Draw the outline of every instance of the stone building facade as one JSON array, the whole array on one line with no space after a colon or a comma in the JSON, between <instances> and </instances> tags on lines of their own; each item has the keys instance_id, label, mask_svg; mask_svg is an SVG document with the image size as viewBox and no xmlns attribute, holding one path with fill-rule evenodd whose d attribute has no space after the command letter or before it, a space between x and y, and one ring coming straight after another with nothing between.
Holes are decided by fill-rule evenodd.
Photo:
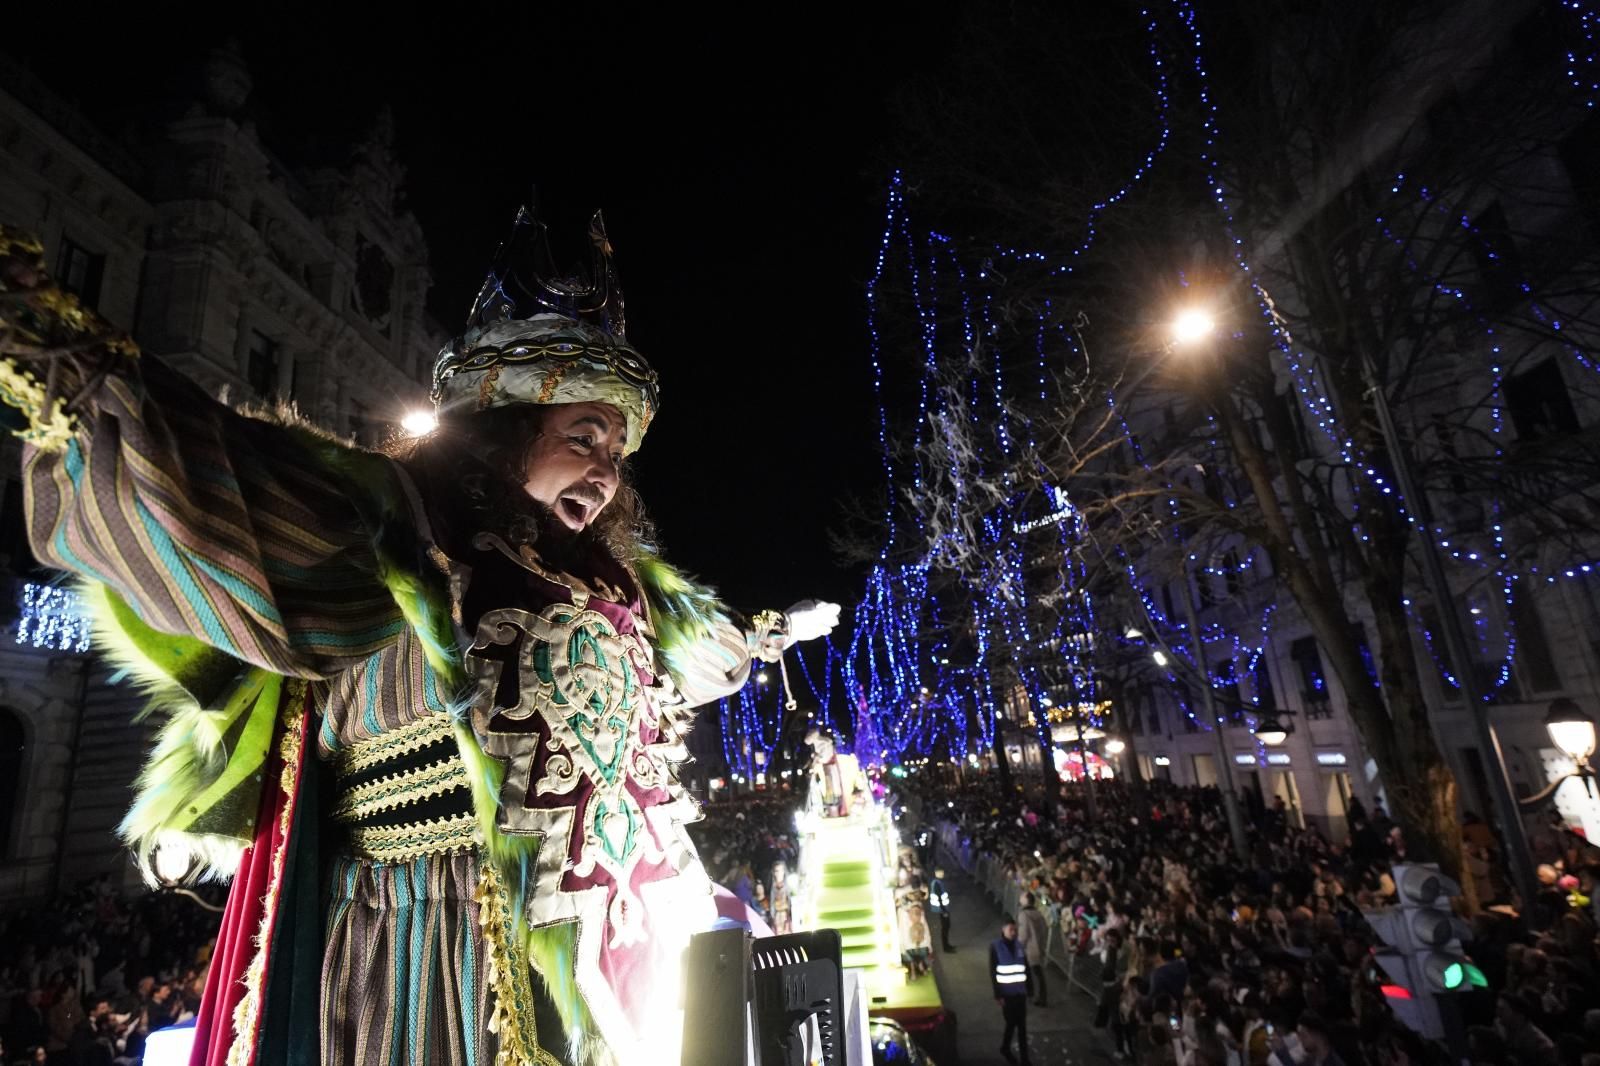
<instances>
[{"instance_id":1,"label":"stone building facade","mask_svg":"<svg viewBox=\"0 0 1600 1066\"><path fill-rule=\"evenodd\" d=\"M181 114L135 147L112 140L28 73L0 57L0 218L40 235L52 270L115 324L130 330L145 351L172 364L228 403L290 403L316 423L363 443L376 443L408 411L426 403L426 379L444 334L423 309L431 281L422 229L402 204L404 173L394 154L392 120L382 114L342 166L294 169L273 153L247 118L252 81L238 50L224 47L204 59L198 93ZM35 897L84 876L132 877L131 866L113 833L154 726L134 721L139 701L66 640L19 639L18 617L24 586L43 582L25 543L16 442L0 443L0 561L0 612L10 627L0 638L0 900Z\"/></svg>"}]
</instances>

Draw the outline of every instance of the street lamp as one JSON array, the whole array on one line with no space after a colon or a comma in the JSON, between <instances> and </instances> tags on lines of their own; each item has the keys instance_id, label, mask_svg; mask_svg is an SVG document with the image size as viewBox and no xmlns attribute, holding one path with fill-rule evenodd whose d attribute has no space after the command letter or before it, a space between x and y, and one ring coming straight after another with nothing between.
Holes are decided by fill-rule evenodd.
<instances>
[{"instance_id":1,"label":"street lamp","mask_svg":"<svg viewBox=\"0 0 1600 1066\"><path fill-rule=\"evenodd\" d=\"M1171 338L1174 345L1186 346L1202 341L1211 335L1215 328L1215 322L1210 314L1200 308L1188 308L1178 312L1171 325Z\"/></svg>"},{"instance_id":2,"label":"street lamp","mask_svg":"<svg viewBox=\"0 0 1600 1066\"><path fill-rule=\"evenodd\" d=\"M1281 746L1285 741L1291 729L1277 717L1275 713L1270 712L1259 719L1254 734L1260 742L1269 747Z\"/></svg>"},{"instance_id":3,"label":"street lamp","mask_svg":"<svg viewBox=\"0 0 1600 1066\"><path fill-rule=\"evenodd\" d=\"M415 437L426 436L438 428L438 421L434 414L430 411L419 409L406 412L401 421L401 428L408 436Z\"/></svg>"},{"instance_id":4,"label":"street lamp","mask_svg":"<svg viewBox=\"0 0 1600 1066\"><path fill-rule=\"evenodd\" d=\"M1590 791L1589 779L1594 776L1594 770L1589 761L1595 752L1596 742L1596 728L1593 720L1583 713L1575 702L1567 698L1559 698L1551 702L1544 723L1552 742L1573 762L1573 769L1552 781L1542 790L1532 795L1517 799L1518 804L1524 808L1534 808L1553 796L1568 779L1576 777L1583 780Z\"/></svg>"},{"instance_id":5,"label":"street lamp","mask_svg":"<svg viewBox=\"0 0 1600 1066\"><path fill-rule=\"evenodd\" d=\"M1553 743L1581 769L1587 766L1596 746L1596 728L1593 720L1583 713L1572 699L1560 698L1551 702L1544 723Z\"/></svg>"},{"instance_id":6,"label":"street lamp","mask_svg":"<svg viewBox=\"0 0 1600 1066\"><path fill-rule=\"evenodd\" d=\"M1165 667L1169 664L1169 658L1162 650L1158 649L1152 653L1152 657L1158 666Z\"/></svg>"},{"instance_id":7,"label":"street lamp","mask_svg":"<svg viewBox=\"0 0 1600 1066\"><path fill-rule=\"evenodd\" d=\"M1126 746L1125 741L1116 738L1105 741L1104 748L1105 752L1109 755L1115 756L1119 755L1125 750Z\"/></svg>"}]
</instances>

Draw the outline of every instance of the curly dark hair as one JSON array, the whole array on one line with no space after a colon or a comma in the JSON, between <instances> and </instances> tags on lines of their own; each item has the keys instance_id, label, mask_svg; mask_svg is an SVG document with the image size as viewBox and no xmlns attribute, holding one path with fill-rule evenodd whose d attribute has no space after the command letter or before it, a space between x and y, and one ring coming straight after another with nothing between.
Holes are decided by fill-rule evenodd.
<instances>
[{"instance_id":1,"label":"curly dark hair","mask_svg":"<svg viewBox=\"0 0 1600 1066\"><path fill-rule=\"evenodd\" d=\"M380 450L403 464L417 480L430 504L439 542L447 553L461 558L474 534L485 531L501 536L512 546L534 545L553 520L545 506L529 497L521 488L530 444L542 434L547 408L536 405L512 405L443 420L435 431L421 438L395 437ZM620 482L614 497L580 538L601 546L618 562L629 564L655 544L655 529L632 482L627 463L619 469Z\"/></svg>"}]
</instances>

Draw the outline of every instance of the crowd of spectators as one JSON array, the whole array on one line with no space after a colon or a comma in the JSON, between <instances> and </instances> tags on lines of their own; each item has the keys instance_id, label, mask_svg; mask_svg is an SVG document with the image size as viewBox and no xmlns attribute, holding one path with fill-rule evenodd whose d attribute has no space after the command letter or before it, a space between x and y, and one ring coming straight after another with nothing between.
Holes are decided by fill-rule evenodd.
<instances>
[{"instance_id":1,"label":"crowd of spectators","mask_svg":"<svg viewBox=\"0 0 1600 1066\"><path fill-rule=\"evenodd\" d=\"M0 1064L26 1063L53 1066L132 1066L141 1062L145 1038L153 1031L191 1018L198 1008L220 915L190 897L166 892L124 897L107 877L57 895L50 903L33 909L0 911Z\"/></svg>"},{"instance_id":2,"label":"crowd of spectators","mask_svg":"<svg viewBox=\"0 0 1600 1066\"><path fill-rule=\"evenodd\" d=\"M968 776L962 784L924 782L924 817L955 822L963 838L1001 864L1019 899L1042 912L1055 955L1089 960L1099 1001L1096 1022L1110 1031L1117 1056L1148 1066L1397 1066L1448 1061L1448 1052L1399 1023L1381 987L1391 982L1371 955L1378 943L1361 910L1394 902L1390 866L1405 857L1405 837L1383 810L1351 806L1348 840L1336 844L1314 828L1300 828L1281 802L1247 811L1250 862L1236 860L1219 792L1157 782L1134 789L1120 782L1096 782L1094 815L1081 785L1067 785L1047 800L1003 789L997 778ZM1595 886L1600 864L1580 837L1554 830L1539 834L1541 895L1530 908L1510 907L1489 828L1470 816L1465 837L1481 901L1466 951L1488 978L1488 988L1452 997L1468 1061L1483 1066L1600 1066L1600 977ZM1040 926L1039 916L1023 914L1025 924Z\"/></svg>"},{"instance_id":3,"label":"crowd of spectators","mask_svg":"<svg viewBox=\"0 0 1600 1066\"><path fill-rule=\"evenodd\" d=\"M734 893L777 934L791 931L791 896L797 874L797 857L794 823L798 800L785 791L725 800L705 806L703 818L688 827L709 877Z\"/></svg>"}]
</instances>

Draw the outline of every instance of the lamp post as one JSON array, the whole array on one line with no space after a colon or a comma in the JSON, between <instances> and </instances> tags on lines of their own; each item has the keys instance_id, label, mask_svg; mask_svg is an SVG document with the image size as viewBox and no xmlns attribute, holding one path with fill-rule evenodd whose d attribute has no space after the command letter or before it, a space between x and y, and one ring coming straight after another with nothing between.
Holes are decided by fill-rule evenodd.
<instances>
[{"instance_id":1,"label":"lamp post","mask_svg":"<svg viewBox=\"0 0 1600 1066\"><path fill-rule=\"evenodd\" d=\"M1574 777L1581 778L1592 795L1591 779L1595 776L1590 761L1596 749L1596 728L1592 719L1583 713L1575 702L1566 698L1558 698L1550 703L1544 723L1551 740L1574 764L1574 770L1557 778L1538 793L1518 800L1522 807L1535 807L1552 797L1562 784Z\"/></svg>"},{"instance_id":2,"label":"lamp post","mask_svg":"<svg viewBox=\"0 0 1600 1066\"><path fill-rule=\"evenodd\" d=\"M1219 767L1218 771L1225 813L1234 850L1240 862L1248 863L1250 858L1248 840L1235 786L1232 761L1224 735L1224 723L1218 711L1204 649L1186 565L1181 576L1181 595L1193 652L1194 663L1200 674L1200 689L1207 719L1211 724Z\"/></svg>"},{"instance_id":3,"label":"lamp post","mask_svg":"<svg viewBox=\"0 0 1600 1066\"><path fill-rule=\"evenodd\" d=\"M1575 702L1566 698L1560 698L1551 702L1544 723L1553 743L1580 768L1586 768L1596 748L1596 728L1594 722L1580 710Z\"/></svg>"},{"instance_id":4,"label":"lamp post","mask_svg":"<svg viewBox=\"0 0 1600 1066\"><path fill-rule=\"evenodd\" d=\"M1275 711L1270 711L1258 718L1256 727L1254 731L1256 737L1265 745L1271 747L1281 746L1286 740L1293 727L1283 722Z\"/></svg>"},{"instance_id":5,"label":"lamp post","mask_svg":"<svg viewBox=\"0 0 1600 1066\"><path fill-rule=\"evenodd\" d=\"M1248 862L1250 857L1248 841L1235 783L1232 760L1224 735L1224 723L1219 713L1204 649L1201 631L1189 582L1188 568L1185 563L1181 568L1182 605L1193 651L1193 658L1200 675L1200 688L1205 714L1214 737L1224 808L1235 853L1241 862ZM1167 355L1179 347L1189 347L1207 341L1215 330L1215 323L1211 313L1201 308L1192 307L1180 311L1172 321L1170 341L1166 349ZM1156 661L1163 666L1165 656L1159 656Z\"/></svg>"}]
</instances>

